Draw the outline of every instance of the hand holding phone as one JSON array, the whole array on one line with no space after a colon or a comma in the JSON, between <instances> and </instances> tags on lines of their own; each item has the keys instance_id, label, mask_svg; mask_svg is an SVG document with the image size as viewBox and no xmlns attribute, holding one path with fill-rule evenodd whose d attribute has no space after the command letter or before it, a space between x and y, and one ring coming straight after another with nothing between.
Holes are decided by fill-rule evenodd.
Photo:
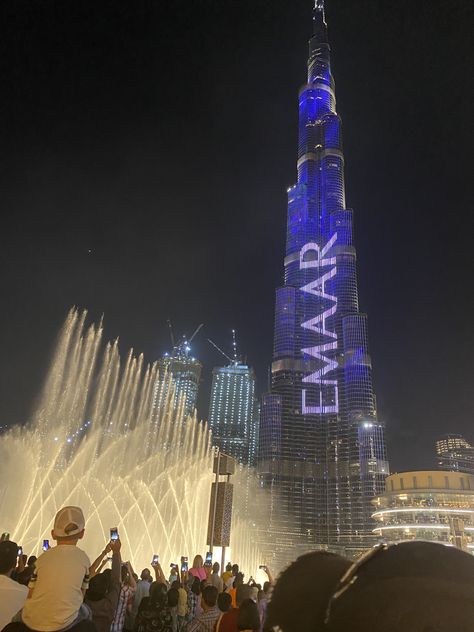
<instances>
[{"instance_id":1,"label":"hand holding phone","mask_svg":"<svg viewBox=\"0 0 474 632\"><path fill-rule=\"evenodd\" d=\"M115 541L119 539L118 528L116 527L110 529L110 539L111 541Z\"/></svg>"},{"instance_id":2,"label":"hand holding phone","mask_svg":"<svg viewBox=\"0 0 474 632\"><path fill-rule=\"evenodd\" d=\"M21 546L18 547L18 551L17 553L18 557L21 557L23 554L23 550Z\"/></svg>"},{"instance_id":3,"label":"hand holding phone","mask_svg":"<svg viewBox=\"0 0 474 632\"><path fill-rule=\"evenodd\" d=\"M181 572L184 573L188 571L188 558L189 557L183 556L181 558Z\"/></svg>"},{"instance_id":4,"label":"hand holding phone","mask_svg":"<svg viewBox=\"0 0 474 632\"><path fill-rule=\"evenodd\" d=\"M208 551L206 555L204 566L209 567L213 566L212 565L212 559L213 555L211 551Z\"/></svg>"},{"instance_id":5,"label":"hand holding phone","mask_svg":"<svg viewBox=\"0 0 474 632\"><path fill-rule=\"evenodd\" d=\"M45 551L49 550L50 546L49 544L49 540L47 539L43 540L42 550L45 552Z\"/></svg>"},{"instance_id":6,"label":"hand holding phone","mask_svg":"<svg viewBox=\"0 0 474 632\"><path fill-rule=\"evenodd\" d=\"M151 564L153 567L157 566L159 563L159 555L155 554L154 554L152 559Z\"/></svg>"}]
</instances>

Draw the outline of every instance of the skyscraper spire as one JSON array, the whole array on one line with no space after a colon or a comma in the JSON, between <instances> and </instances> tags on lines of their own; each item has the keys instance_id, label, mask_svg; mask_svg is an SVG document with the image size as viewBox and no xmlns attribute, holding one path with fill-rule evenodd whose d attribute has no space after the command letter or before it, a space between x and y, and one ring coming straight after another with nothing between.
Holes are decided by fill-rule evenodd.
<instances>
[{"instance_id":1,"label":"skyscraper spire","mask_svg":"<svg viewBox=\"0 0 474 632\"><path fill-rule=\"evenodd\" d=\"M310 49L310 55L309 53L310 60L314 58L315 55L321 55L321 48L324 47L328 50L324 52L329 53L329 48L327 32L327 26L325 14L324 0L315 0L315 4L313 10L313 35L309 43Z\"/></svg>"},{"instance_id":2,"label":"skyscraper spire","mask_svg":"<svg viewBox=\"0 0 474 632\"><path fill-rule=\"evenodd\" d=\"M324 0L315 0L315 4L314 9L319 11L323 13L323 17L324 15Z\"/></svg>"},{"instance_id":3,"label":"skyscraper spire","mask_svg":"<svg viewBox=\"0 0 474 632\"><path fill-rule=\"evenodd\" d=\"M351 556L374 544L370 500L384 489L384 478L390 472L385 452L384 425L378 420L372 383L372 366L368 348L367 316L359 312L355 247L352 228L353 213L346 205L341 120L337 112L323 0L315 0L313 11L313 34L309 42L308 83L299 91L299 129L296 184L288 189L288 218L283 284L276 292L274 349L270 392L263 397L259 449L259 469L262 485L280 494L274 505L280 511L269 518L274 554L296 556L295 548L301 546L300 552L322 547Z\"/></svg>"}]
</instances>

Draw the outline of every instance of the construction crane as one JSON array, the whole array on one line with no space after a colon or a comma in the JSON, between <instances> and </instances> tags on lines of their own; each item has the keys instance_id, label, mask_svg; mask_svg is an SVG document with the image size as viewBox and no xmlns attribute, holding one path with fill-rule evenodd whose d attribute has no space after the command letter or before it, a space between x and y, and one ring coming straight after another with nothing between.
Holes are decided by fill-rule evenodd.
<instances>
[{"instance_id":1,"label":"construction crane","mask_svg":"<svg viewBox=\"0 0 474 632\"><path fill-rule=\"evenodd\" d=\"M221 348L210 339L208 337L208 342L232 364L234 363L234 360L227 355Z\"/></svg>"},{"instance_id":2,"label":"construction crane","mask_svg":"<svg viewBox=\"0 0 474 632\"><path fill-rule=\"evenodd\" d=\"M172 323L170 319L168 319L167 322L169 330L172 346L173 350L174 349L176 345L175 343L175 339L173 330Z\"/></svg>"},{"instance_id":3,"label":"construction crane","mask_svg":"<svg viewBox=\"0 0 474 632\"><path fill-rule=\"evenodd\" d=\"M233 358L229 357L219 346L210 339L207 339L210 344L233 365L237 365L239 363L239 359L237 353L236 331L233 328L232 333L232 338Z\"/></svg>"},{"instance_id":4,"label":"construction crane","mask_svg":"<svg viewBox=\"0 0 474 632\"><path fill-rule=\"evenodd\" d=\"M190 344L195 337L204 325L202 322L188 339L184 333L181 341L177 345L174 334L172 323L169 318L167 321L173 350L173 354L183 355L187 356L191 349Z\"/></svg>"}]
</instances>

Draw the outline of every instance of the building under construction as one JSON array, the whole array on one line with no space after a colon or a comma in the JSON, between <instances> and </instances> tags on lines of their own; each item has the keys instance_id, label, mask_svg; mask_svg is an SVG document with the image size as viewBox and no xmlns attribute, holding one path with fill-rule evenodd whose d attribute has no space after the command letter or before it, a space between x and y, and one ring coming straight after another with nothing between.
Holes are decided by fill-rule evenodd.
<instances>
[{"instance_id":1,"label":"building under construction","mask_svg":"<svg viewBox=\"0 0 474 632\"><path fill-rule=\"evenodd\" d=\"M169 381L162 379L165 374L171 374L173 378L175 389L175 408L184 397L184 416L193 415L196 407L199 386L202 368L201 362L191 355L191 342L199 331L203 325L201 324L188 339L185 335L180 342L176 344L170 321L169 324L172 346L172 352L167 352L158 360L158 364L160 371L160 376L155 386L155 404L159 401L163 401L167 396L167 392L169 388Z\"/></svg>"}]
</instances>

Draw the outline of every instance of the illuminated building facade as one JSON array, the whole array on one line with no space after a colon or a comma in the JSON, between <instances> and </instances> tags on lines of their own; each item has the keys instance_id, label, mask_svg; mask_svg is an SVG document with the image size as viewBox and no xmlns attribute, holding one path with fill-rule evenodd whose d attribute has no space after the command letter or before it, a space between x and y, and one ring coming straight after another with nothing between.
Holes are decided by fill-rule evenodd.
<instances>
[{"instance_id":1,"label":"illuminated building facade","mask_svg":"<svg viewBox=\"0 0 474 632\"><path fill-rule=\"evenodd\" d=\"M213 369L213 375L208 422L212 432L213 445L217 446L226 454L233 457L242 465L255 465L258 436L258 427L259 411L258 402L255 397L255 376L253 368L236 361L225 367L217 367Z\"/></svg>"},{"instance_id":2,"label":"illuminated building facade","mask_svg":"<svg viewBox=\"0 0 474 632\"><path fill-rule=\"evenodd\" d=\"M193 415L196 407L197 398L202 367L202 364L195 358L189 355L190 348L181 345L174 348L172 354L166 353L158 361L160 376L155 386L155 404L159 401L165 401L167 396L170 385L169 381L161 378L165 375L171 374L175 385L175 398L174 403L175 409L181 400L181 397L184 398L184 410L185 416Z\"/></svg>"},{"instance_id":3,"label":"illuminated building facade","mask_svg":"<svg viewBox=\"0 0 474 632\"><path fill-rule=\"evenodd\" d=\"M259 470L262 485L279 496L269 523L273 547L291 550L300 545L301 551L321 547L354 555L373 541L370 499L382 492L389 469L386 455L383 424L377 417L367 336L367 316L359 312L355 248L353 243L352 211L346 207L341 122L337 113L323 1L317 0L313 12L313 35L310 39L307 82L299 92L299 135L297 165L297 183L288 190L288 206L284 284L276 290L274 343L270 391L262 400L259 454Z\"/></svg>"},{"instance_id":4,"label":"illuminated building facade","mask_svg":"<svg viewBox=\"0 0 474 632\"><path fill-rule=\"evenodd\" d=\"M474 476L458 472L434 471L411 471L390 475L386 480L385 493L377 497L372 501L375 508L373 518L376 523L374 530L380 541L393 542L416 539L435 541L474 552Z\"/></svg>"},{"instance_id":5,"label":"illuminated building facade","mask_svg":"<svg viewBox=\"0 0 474 632\"><path fill-rule=\"evenodd\" d=\"M444 470L464 472L474 474L474 447L462 436L458 434L447 434L436 441L437 464L439 468Z\"/></svg>"}]
</instances>

